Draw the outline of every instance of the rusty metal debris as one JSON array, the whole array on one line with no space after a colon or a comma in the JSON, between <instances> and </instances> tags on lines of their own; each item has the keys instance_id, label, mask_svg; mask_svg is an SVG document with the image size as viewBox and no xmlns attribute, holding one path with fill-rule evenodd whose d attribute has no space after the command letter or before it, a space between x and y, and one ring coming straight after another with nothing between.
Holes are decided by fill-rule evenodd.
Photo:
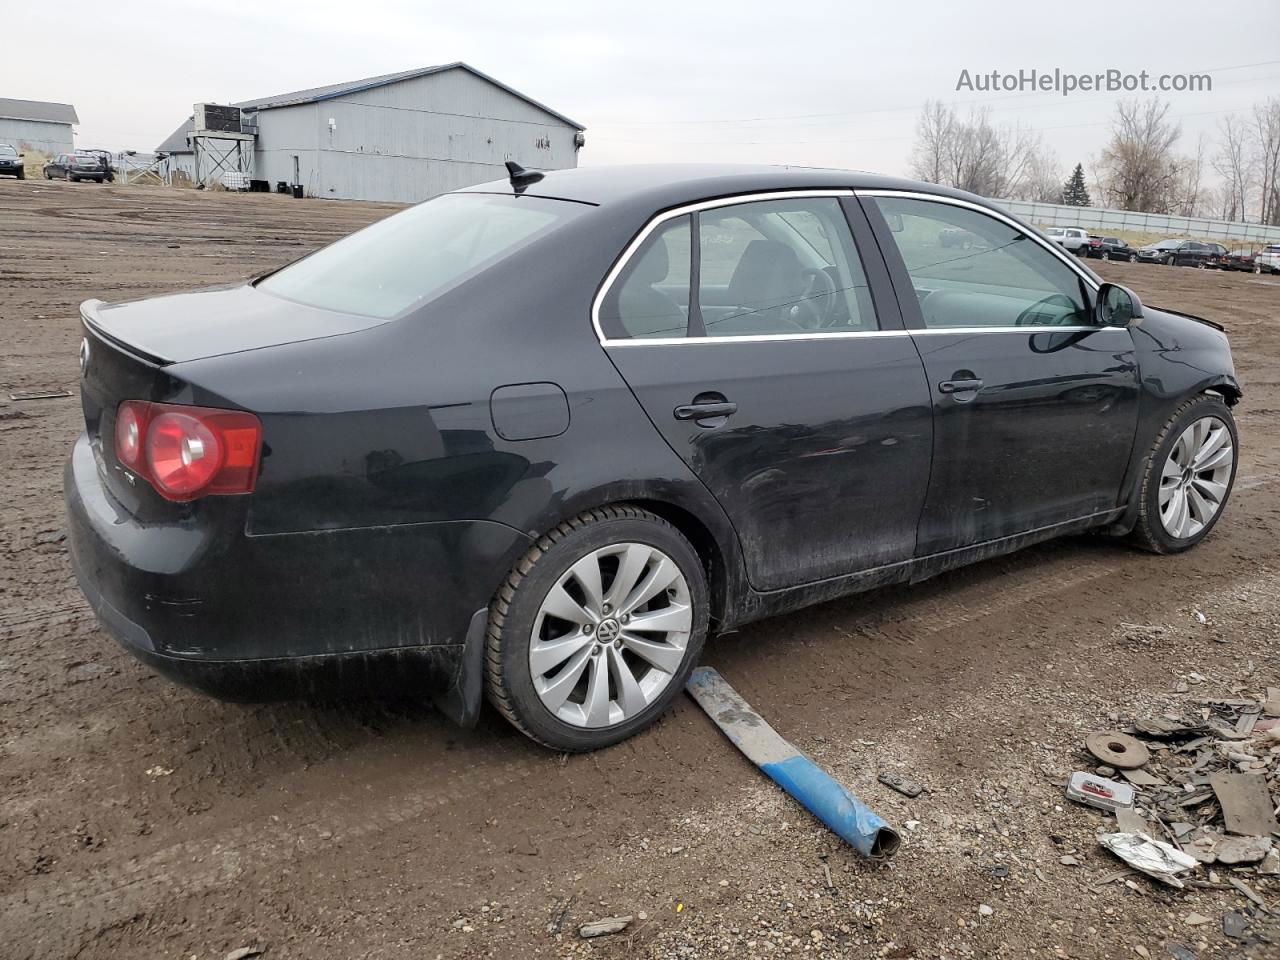
<instances>
[{"instance_id":1,"label":"rusty metal debris","mask_svg":"<svg viewBox=\"0 0 1280 960\"><path fill-rule=\"evenodd\" d=\"M910 798L917 797L925 788L912 779L890 772L883 772L878 775L879 782Z\"/></svg>"},{"instance_id":2,"label":"rusty metal debris","mask_svg":"<svg viewBox=\"0 0 1280 960\"><path fill-rule=\"evenodd\" d=\"M1116 731L1097 731L1086 736L1086 748L1102 763L1120 770L1138 768L1144 765L1151 757L1145 744L1133 737Z\"/></svg>"}]
</instances>

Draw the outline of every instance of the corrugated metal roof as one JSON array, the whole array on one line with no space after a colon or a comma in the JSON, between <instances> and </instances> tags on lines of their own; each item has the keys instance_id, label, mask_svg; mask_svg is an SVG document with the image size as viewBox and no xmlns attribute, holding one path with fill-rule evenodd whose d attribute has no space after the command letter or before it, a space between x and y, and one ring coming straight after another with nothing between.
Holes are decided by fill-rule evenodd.
<instances>
[{"instance_id":1,"label":"corrugated metal roof","mask_svg":"<svg viewBox=\"0 0 1280 960\"><path fill-rule=\"evenodd\" d=\"M0 98L0 117L57 123L78 124L79 120L74 106L69 104L4 98Z\"/></svg>"},{"instance_id":2,"label":"corrugated metal roof","mask_svg":"<svg viewBox=\"0 0 1280 960\"><path fill-rule=\"evenodd\" d=\"M442 65L430 66L353 81L311 88L235 104L243 108L262 110L322 101L398 82L417 78L454 69L465 70L519 98L578 130L585 130L584 126L513 88L461 61Z\"/></svg>"},{"instance_id":3,"label":"corrugated metal roof","mask_svg":"<svg viewBox=\"0 0 1280 960\"><path fill-rule=\"evenodd\" d=\"M175 132L165 139L160 145L155 148L156 153L174 154L191 153L192 150L186 139L193 127L193 117L188 117Z\"/></svg>"}]
</instances>

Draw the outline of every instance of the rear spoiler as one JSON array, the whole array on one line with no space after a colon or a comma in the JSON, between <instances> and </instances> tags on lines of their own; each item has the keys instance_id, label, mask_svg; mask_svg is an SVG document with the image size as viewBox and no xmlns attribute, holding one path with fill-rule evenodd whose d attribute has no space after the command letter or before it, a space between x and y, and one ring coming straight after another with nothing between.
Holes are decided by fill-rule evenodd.
<instances>
[{"instance_id":1,"label":"rear spoiler","mask_svg":"<svg viewBox=\"0 0 1280 960\"><path fill-rule=\"evenodd\" d=\"M142 350L112 334L103 322L100 311L105 302L97 298L84 301L80 307L80 315L83 323L88 330L101 339L106 341L118 349L147 364L158 367L168 365L171 361Z\"/></svg>"}]
</instances>

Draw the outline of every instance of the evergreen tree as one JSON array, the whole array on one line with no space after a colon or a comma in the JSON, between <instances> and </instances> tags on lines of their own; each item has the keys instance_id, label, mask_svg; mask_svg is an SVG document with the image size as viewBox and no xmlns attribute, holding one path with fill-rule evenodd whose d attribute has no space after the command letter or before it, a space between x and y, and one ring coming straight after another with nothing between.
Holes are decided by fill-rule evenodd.
<instances>
[{"instance_id":1,"label":"evergreen tree","mask_svg":"<svg viewBox=\"0 0 1280 960\"><path fill-rule=\"evenodd\" d=\"M1086 188L1082 164L1078 163L1073 172L1066 182L1063 189L1061 203L1065 205L1084 207L1091 206L1091 199Z\"/></svg>"}]
</instances>

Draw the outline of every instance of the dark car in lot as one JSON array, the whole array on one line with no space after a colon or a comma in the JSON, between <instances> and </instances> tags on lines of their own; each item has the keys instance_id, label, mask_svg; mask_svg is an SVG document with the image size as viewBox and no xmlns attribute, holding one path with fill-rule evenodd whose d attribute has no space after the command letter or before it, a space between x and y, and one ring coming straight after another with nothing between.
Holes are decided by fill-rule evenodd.
<instances>
[{"instance_id":1,"label":"dark car in lot","mask_svg":"<svg viewBox=\"0 0 1280 960\"><path fill-rule=\"evenodd\" d=\"M1223 244L1188 240L1166 240L1140 248L1137 252L1139 261L1161 263L1166 265L1187 266L1206 268L1216 265L1214 259L1225 255L1227 251Z\"/></svg>"},{"instance_id":2,"label":"dark car in lot","mask_svg":"<svg viewBox=\"0 0 1280 960\"><path fill-rule=\"evenodd\" d=\"M1255 261L1257 250L1250 248L1240 248L1229 252L1225 257L1221 258L1219 268L1224 270L1250 272L1254 271Z\"/></svg>"},{"instance_id":3,"label":"dark car in lot","mask_svg":"<svg viewBox=\"0 0 1280 960\"><path fill-rule=\"evenodd\" d=\"M107 172L103 160L96 155L87 153L59 154L43 166L44 179L63 179L75 182L83 180L90 180L102 183L107 179Z\"/></svg>"},{"instance_id":4,"label":"dark car in lot","mask_svg":"<svg viewBox=\"0 0 1280 960\"><path fill-rule=\"evenodd\" d=\"M1099 236L1090 238L1087 248L1087 255L1092 258L1112 260L1137 261L1137 252L1119 238Z\"/></svg>"},{"instance_id":5,"label":"dark car in lot","mask_svg":"<svg viewBox=\"0 0 1280 960\"><path fill-rule=\"evenodd\" d=\"M19 179L25 179L25 172L23 156L16 148L9 144L0 143L0 176L13 176Z\"/></svg>"},{"instance_id":6,"label":"dark car in lot","mask_svg":"<svg viewBox=\"0 0 1280 960\"><path fill-rule=\"evenodd\" d=\"M1099 530L1160 554L1193 548L1218 522L1235 477L1237 384L1227 337L1216 324L1142 302L988 201L944 187L841 171L771 167L661 166L526 173L460 190L414 206L250 283L119 304L85 302L80 357L84 429L65 468L69 542L76 577L103 624L135 656L176 680L229 699L414 691L463 724L474 723L484 696L524 734L562 751L617 743L652 722L681 690L708 634L884 584L911 582L1057 536ZM968 250L941 239L952 228L976 238Z\"/></svg>"}]
</instances>

